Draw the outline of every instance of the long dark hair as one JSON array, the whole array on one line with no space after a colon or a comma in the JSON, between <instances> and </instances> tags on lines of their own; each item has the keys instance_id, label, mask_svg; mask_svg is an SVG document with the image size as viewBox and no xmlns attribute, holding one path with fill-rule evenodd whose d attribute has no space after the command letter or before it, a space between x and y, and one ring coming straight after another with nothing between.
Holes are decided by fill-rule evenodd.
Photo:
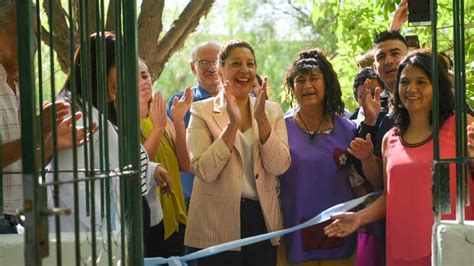
<instances>
[{"instance_id":1,"label":"long dark hair","mask_svg":"<svg viewBox=\"0 0 474 266\"><path fill-rule=\"evenodd\" d=\"M399 135L405 132L410 122L408 111L404 107L401 102L398 88L399 86L401 73L406 66L414 66L420 68L427 76L431 83L432 75L432 56L431 51L419 49L411 52L406 56L398 66L397 77L397 85L391 100L393 107L393 111L391 115L392 118L396 127L396 133ZM440 127L446 121L448 117L452 115L454 110L454 96L451 90L451 85L446 68L443 64L444 62L442 58L438 55L439 63L437 67L438 76L440 121ZM431 125L432 123L432 113L430 110L429 119Z\"/></svg>"},{"instance_id":2,"label":"long dark hair","mask_svg":"<svg viewBox=\"0 0 474 266\"><path fill-rule=\"evenodd\" d=\"M79 45L75 50L74 60L75 86L71 86L72 79L72 75L70 72L62 91L59 93L66 99L71 101L71 89L75 88L77 99L74 100L82 101L85 88L81 76L81 68L82 64L81 59L81 49ZM96 108L98 108L98 90L97 83L98 79L97 68L97 52L98 38L102 37L100 33L94 33L89 37L90 55L90 70L92 98L92 105ZM115 66L115 35L111 32L104 32L105 54L106 70L107 76L111 69L111 68ZM108 102L108 118L113 124L117 125L117 111L113 102Z\"/></svg>"},{"instance_id":3,"label":"long dark hair","mask_svg":"<svg viewBox=\"0 0 474 266\"><path fill-rule=\"evenodd\" d=\"M294 61L292 65L287 71L285 77L285 82L284 86L287 91L287 95L290 100L290 105L292 105L294 97L294 80L297 75L309 73L317 69L322 73L324 79L325 89L325 98L323 112L324 110L324 115L329 114L335 114L342 115L344 112L344 103L341 98L342 94L339 81L335 72L330 62L326 58L322 50L315 48L300 52L299 58Z\"/></svg>"}]
</instances>

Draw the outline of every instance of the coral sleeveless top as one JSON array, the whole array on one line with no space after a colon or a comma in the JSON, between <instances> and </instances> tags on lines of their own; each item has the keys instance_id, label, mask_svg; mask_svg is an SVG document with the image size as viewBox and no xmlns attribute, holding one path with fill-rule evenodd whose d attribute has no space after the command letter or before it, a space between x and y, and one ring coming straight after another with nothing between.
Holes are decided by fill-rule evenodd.
<instances>
[{"instance_id":1,"label":"coral sleeveless top","mask_svg":"<svg viewBox=\"0 0 474 266\"><path fill-rule=\"evenodd\" d=\"M434 215L432 209L432 172L433 150L433 139L421 145L414 147L402 143L401 138L395 134L394 127L389 131L386 151L387 161L387 192L386 215L387 241L387 265L400 265L400 261L406 261L409 266L411 261L424 261L429 264L431 263L425 259L431 255L431 245L432 227L434 223ZM441 158L455 158L455 118L451 115L442 126L439 133ZM456 198L456 175L455 164L450 164L450 189L451 213L441 217L445 220L455 220ZM473 205L474 199L472 192L470 198L471 205L465 208L465 219L473 220L474 215ZM473 191L473 180L469 177L469 188Z\"/></svg>"}]
</instances>

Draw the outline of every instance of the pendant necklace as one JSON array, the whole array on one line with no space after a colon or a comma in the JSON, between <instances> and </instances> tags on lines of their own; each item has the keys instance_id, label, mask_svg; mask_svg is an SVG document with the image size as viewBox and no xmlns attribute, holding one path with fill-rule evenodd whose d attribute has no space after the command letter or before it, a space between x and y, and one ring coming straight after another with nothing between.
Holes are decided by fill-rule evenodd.
<instances>
[{"instance_id":1,"label":"pendant necklace","mask_svg":"<svg viewBox=\"0 0 474 266\"><path fill-rule=\"evenodd\" d=\"M309 135L309 138L308 138L310 145L314 146L316 142L315 138L317 134L318 133L323 121L324 121L325 115L324 115L319 123L318 127L317 127L316 131L309 131L309 127L306 124L299 111L297 114L297 115L299 119L303 123L304 129L303 129L305 133Z\"/></svg>"}]
</instances>

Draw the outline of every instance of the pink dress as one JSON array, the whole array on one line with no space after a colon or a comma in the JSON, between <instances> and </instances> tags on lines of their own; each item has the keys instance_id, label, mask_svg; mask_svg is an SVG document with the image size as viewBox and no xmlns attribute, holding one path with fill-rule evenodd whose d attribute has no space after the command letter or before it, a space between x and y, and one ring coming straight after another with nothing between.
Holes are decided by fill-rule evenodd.
<instances>
[{"instance_id":1,"label":"pink dress","mask_svg":"<svg viewBox=\"0 0 474 266\"><path fill-rule=\"evenodd\" d=\"M414 147L408 147L402 143L400 137L396 135L394 129L389 130L386 154L387 158L387 191L386 216L387 250L387 265L401 266L406 265L431 265L431 245L432 227L434 223L434 215L432 211L432 172L433 150L433 139L424 144ZM455 158L455 118L451 115L440 128L441 158ZM443 215L441 219L455 220L456 198L455 187L456 177L455 164L450 164L450 184L451 214ZM474 210L472 205L465 208L465 215L466 219L472 220L474 216ZM473 180L469 177L469 185L472 192ZM473 192L471 193L471 203L474 202Z\"/></svg>"}]
</instances>

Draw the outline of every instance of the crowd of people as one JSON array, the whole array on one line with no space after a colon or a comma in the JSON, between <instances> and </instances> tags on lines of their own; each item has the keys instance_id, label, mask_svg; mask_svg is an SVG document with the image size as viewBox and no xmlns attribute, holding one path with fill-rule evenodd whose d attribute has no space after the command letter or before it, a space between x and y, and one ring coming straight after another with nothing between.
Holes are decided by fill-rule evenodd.
<instances>
[{"instance_id":1,"label":"crowd of people","mask_svg":"<svg viewBox=\"0 0 474 266\"><path fill-rule=\"evenodd\" d=\"M454 80L449 76L453 64L441 55L433 55L430 50L420 49L411 50L398 30L406 19L407 3L402 1L390 30L378 33L354 80L353 95L359 106L348 115L345 109L337 74L322 50L313 48L299 52L284 74L284 87L293 108L284 113L279 104L267 99L267 78L257 75L258 65L253 47L247 41L233 40L223 45L211 40L194 47L189 65L198 85L175 94L167 102L159 91L153 92L151 75L144 60L138 59L138 85L140 140L140 177L142 184L142 203L145 257L160 257L180 256L230 241L291 227L304 222L330 207L374 191L382 192L380 196L370 198L359 211L339 214L324 222L284 236L193 261L194 265L375 265L431 265L431 233L435 218L432 210L433 112L433 70L438 77L440 125L439 132L441 158L455 158ZM47 161L55 151L58 159L44 166L60 172L46 175L47 182L70 181L79 177L66 170L86 167L91 162L105 172L119 168L118 91L115 40L113 32L91 34L89 50L75 49L74 72L69 74L54 108L50 102L43 106L45 117L45 154ZM16 14L14 1L6 1L0 12L0 118L3 172L21 172L21 141L16 32ZM120 230L119 209L114 201L120 199L119 178L111 178L109 193L111 197L110 216L102 214L100 180L89 183L79 182L77 188L68 182L48 189L48 205L78 211L78 224L73 215L61 217L59 231L91 231L107 224L116 230ZM0 233L17 233L16 209L21 208L23 192L20 175L3 174L3 216ZM100 91L96 49L99 40L103 40L105 49L106 91ZM451 211L442 219L456 219L456 167L450 165ZM467 154L474 158L474 118L467 113ZM90 53L90 69L82 70L81 53ZM466 180L470 189L474 188L474 161L468 161L472 176ZM109 144L105 147L109 155L105 163L98 151L103 149L104 134ZM465 219L474 220L474 206L465 206ZM57 150L52 149L53 137L51 126L57 123ZM90 190L95 199L86 210L85 190ZM90 143L92 152L75 158L74 151L83 154L84 143ZM84 72L89 72L91 95L86 90ZM439 56L437 68L432 68L432 56ZM70 127L74 120L89 129ZM98 124L105 125L105 131L95 133ZM82 119L83 113L90 117L89 122ZM75 130L76 144L70 140ZM59 224L51 218L51 228ZM91 173L80 172L79 179ZM105 104L97 95L105 95ZM74 199L74 192L79 192L79 199ZM474 192L469 200L474 203Z\"/></svg>"}]
</instances>

